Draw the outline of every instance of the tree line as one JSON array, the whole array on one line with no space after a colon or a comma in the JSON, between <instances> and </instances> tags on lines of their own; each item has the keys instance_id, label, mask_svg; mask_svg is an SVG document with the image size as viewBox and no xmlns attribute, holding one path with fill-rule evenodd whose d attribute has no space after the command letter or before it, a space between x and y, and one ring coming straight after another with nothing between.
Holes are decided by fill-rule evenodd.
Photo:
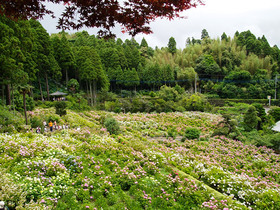
<instances>
[{"instance_id":1,"label":"tree line","mask_svg":"<svg viewBox=\"0 0 280 210\"><path fill-rule=\"evenodd\" d=\"M0 71L1 93L2 101L9 105L17 102L17 98L21 96L25 100L51 100L50 93L64 86L70 88L74 86L79 86L89 100L89 105L95 105L99 91L106 92L110 91L118 93L122 90L136 91L141 90L157 90L164 85L173 86L178 85L193 93L196 87L199 92L209 93L222 98L265 98L269 95L274 96L276 85L275 77L279 74L280 52L277 46L270 46L265 36L258 38L249 31L236 32L233 38L223 33L220 38L212 39L205 28L202 32L200 39L186 38L186 45L184 49L177 49L175 39L171 37L166 47L152 49L144 38L139 44L135 39L123 40L116 38L105 39L94 35L90 35L85 31L70 34L63 32L50 35L37 20L19 21L15 22L1 15L0 20Z\"/></svg>"}]
</instances>

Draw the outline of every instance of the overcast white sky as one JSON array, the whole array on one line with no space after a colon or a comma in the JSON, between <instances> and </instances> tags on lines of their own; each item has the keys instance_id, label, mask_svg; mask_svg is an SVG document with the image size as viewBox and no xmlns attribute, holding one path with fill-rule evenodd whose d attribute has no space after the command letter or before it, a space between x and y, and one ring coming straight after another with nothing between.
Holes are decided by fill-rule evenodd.
<instances>
[{"instance_id":1,"label":"overcast white sky","mask_svg":"<svg viewBox=\"0 0 280 210\"><path fill-rule=\"evenodd\" d=\"M232 37L236 31L240 32L249 30L258 37L265 35L271 46L276 45L280 48L280 0L204 0L206 6L201 6L185 11L182 15L187 16L187 19L176 19L171 21L164 19L158 19L150 25L152 30L154 33L149 35L139 34L134 38L140 43L142 38L145 37L150 47L163 47L167 46L170 37L174 37L177 43L177 48L184 48L187 37L193 37L200 40L202 30L206 28L211 38L216 38L221 36L223 32ZM56 28L57 20L45 17L45 19L40 21L49 34L60 32ZM116 37L124 40L132 38L127 34L122 34L119 26L113 32L118 36ZM56 5L51 8L58 16L62 10L62 6ZM85 28L89 33L91 35L96 33L99 29L89 29ZM69 31L69 33L74 33L77 31Z\"/></svg>"}]
</instances>

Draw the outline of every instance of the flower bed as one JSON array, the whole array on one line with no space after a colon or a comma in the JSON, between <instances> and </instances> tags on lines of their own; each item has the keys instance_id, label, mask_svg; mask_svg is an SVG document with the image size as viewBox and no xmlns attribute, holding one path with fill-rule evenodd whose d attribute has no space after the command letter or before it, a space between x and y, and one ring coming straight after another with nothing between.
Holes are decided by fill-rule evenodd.
<instances>
[{"instance_id":1,"label":"flower bed","mask_svg":"<svg viewBox=\"0 0 280 210\"><path fill-rule=\"evenodd\" d=\"M280 206L279 185L279 174L280 170L279 155L274 154L272 150L245 145L239 142L224 138L210 138L211 132L220 119L220 116L196 112L149 114L109 114L120 122L122 135L110 135L100 122L100 116L108 113L91 111L87 112L70 114L67 119L76 123L80 120L82 124L80 132L74 129L46 135L28 133L24 134L0 134L0 172L4 181L15 184L10 186L0 181L0 193L0 200L5 200L10 208L51 208L64 209L68 208L95 209L107 208L120 209L162 209L173 208L178 209L186 207L204 209L261 209L265 206L271 209ZM179 136L183 135L186 128L191 127L199 129L203 138L199 140L187 140L183 143L177 139L167 138L167 130L171 127L176 128ZM24 192L21 197L12 197L17 192Z\"/></svg>"}]
</instances>

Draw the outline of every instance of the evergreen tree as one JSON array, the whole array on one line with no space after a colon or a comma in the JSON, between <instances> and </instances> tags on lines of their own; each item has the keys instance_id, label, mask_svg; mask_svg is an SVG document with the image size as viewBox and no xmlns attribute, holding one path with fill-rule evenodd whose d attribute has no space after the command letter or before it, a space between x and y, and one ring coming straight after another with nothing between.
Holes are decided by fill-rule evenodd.
<instances>
[{"instance_id":1,"label":"evergreen tree","mask_svg":"<svg viewBox=\"0 0 280 210\"><path fill-rule=\"evenodd\" d=\"M140 47L144 47L148 48L148 44L146 40L144 39L146 38L142 38L141 42Z\"/></svg>"},{"instance_id":2,"label":"evergreen tree","mask_svg":"<svg viewBox=\"0 0 280 210\"><path fill-rule=\"evenodd\" d=\"M109 86L109 80L102 67L101 59L100 58L96 51L92 48L88 47L84 47L80 49L80 55L88 55L85 57L78 57L78 63L82 65L78 66L80 74L81 79L85 80L88 84L91 104L92 106L96 103L97 95L97 88L101 88L107 90L108 90Z\"/></svg>"},{"instance_id":3,"label":"evergreen tree","mask_svg":"<svg viewBox=\"0 0 280 210\"><path fill-rule=\"evenodd\" d=\"M44 77L45 79L46 85L47 97L48 101L50 99L49 90L49 76L54 75L59 78L61 73L59 68L53 55L53 52L49 35L39 22L34 20L30 20L30 23L34 37L34 49L35 59L36 65L38 70L37 75L40 91L41 98L43 101L43 97L41 85L41 78Z\"/></svg>"},{"instance_id":4,"label":"evergreen tree","mask_svg":"<svg viewBox=\"0 0 280 210\"><path fill-rule=\"evenodd\" d=\"M168 44L168 50L173 56L175 54L177 50L176 46L176 42L174 37L170 37Z\"/></svg>"},{"instance_id":5,"label":"evergreen tree","mask_svg":"<svg viewBox=\"0 0 280 210\"><path fill-rule=\"evenodd\" d=\"M3 90L6 90L6 105L12 105L11 100L11 87L15 86L22 81L21 78L24 74L24 77L28 78L28 74L24 72L24 65L25 57L23 53L21 48L22 46L20 38L22 36L21 31L18 24L0 15L0 74L0 79L2 83L2 98L4 98Z\"/></svg>"},{"instance_id":6,"label":"evergreen tree","mask_svg":"<svg viewBox=\"0 0 280 210\"><path fill-rule=\"evenodd\" d=\"M73 72L75 68L75 61L72 49L66 37L65 32L62 32L62 36L60 41L59 52L58 62L60 67L61 68L64 75L64 78L67 84L69 80L69 74L71 73L72 77L74 76Z\"/></svg>"},{"instance_id":7,"label":"evergreen tree","mask_svg":"<svg viewBox=\"0 0 280 210\"><path fill-rule=\"evenodd\" d=\"M207 30L205 29L203 29L201 33L201 40L207 39L211 38L210 37Z\"/></svg>"},{"instance_id":8,"label":"evergreen tree","mask_svg":"<svg viewBox=\"0 0 280 210\"><path fill-rule=\"evenodd\" d=\"M227 42L228 40L229 42L229 40L225 32L224 31L221 37L221 40L223 40Z\"/></svg>"},{"instance_id":9,"label":"evergreen tree","mask_svg":"<svg viewBox=\"0 0 280 210\"><path fill-rule=\"evenodd\" d=\"M251 131L255 129L257 129L258 122L261 120L258 116L256 109L254 106L250 106L247 112L245 113L244 118L244 127L246 131Z\"/></svg>"}]
</instances>

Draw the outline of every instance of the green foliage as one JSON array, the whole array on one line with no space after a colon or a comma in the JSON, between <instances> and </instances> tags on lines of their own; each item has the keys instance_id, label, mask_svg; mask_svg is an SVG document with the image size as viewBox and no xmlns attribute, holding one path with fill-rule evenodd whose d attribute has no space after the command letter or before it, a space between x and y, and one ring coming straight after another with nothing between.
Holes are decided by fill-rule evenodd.
<instances>
[{"instance_id":1,"label":"green foliage","mask_svg":"<svg viewBox=\"0 0 280 210\"><path fill-rule=\"evenodd\" d=\"M69 95L65 98L67 98L67 108L74 110L78 110L80 111L84 110L88 110L91 108L88 106L88 102L84 96L84 94L80 93L75 93L77 94Z\"/></svg>"},{"instance_id":2,"label":"green foliage","mask_svg":"<svg viewBox=\"0 0 280 210\"><path fill-rule=\"evenodd\" d=\"M74 93L78 92L79 90L79 86L80 88L79 82L75 79L71 79L67 84L67 88L69 92Z\"/></svg>"},{"instance_id":3,"label":"green foliage","mask_svg":"<svg viewBox=\"0 0 280 210\"><path fill-rule=\"evenodd\" d=\"M275 121L276 122L280 120L280 107L271 107L271 108L268 113L270 114L268 115L271 115Z\"/></svg>"},{"instance_id":4,"label":"green foliage","mask_svg":"<svg viewBox=\"0 0 280 210\"><path fill-rule=\"evenodd\" d=\"M271 148L277 151L280 151L280 134L278 133L274 133L276 134L270 134L262 135L258 134L257 136L255 133L254 138L252 137L248 138L251 140L251 144L252 143L259 147L262 146L267 146L265 147Z\"/></svg>"},{"instance_id":5,"label":"green foliage","mask_svg":"<svg viewBox=\"0 0 280 210\"><path fill-rule=\"evenodd\" d=\"M178 134L178 133L175 127L171 127L173 128L169 128L167 131L168 137L172 137L174 140Z\"/></svg>"},{"instance_id":6,"label":"green foliage","mask_svg":"<svg viewBox=\"0 0 280 210\"><path fill-rule=\"evenodd\" d=\"M217 125L221 127L219 127L214 131L213 136L218 135L222 135L229 136L231 132L236 132L237 126L237 122L234 118L233 120L232 117L230 114L224 114L226 113L222 114L223 120Z\"/></svg>"},{"instance_id":7,"label":"green foliage","mask_svg":"<svg viewBox=\"0 0 280 210\"><path fill-rule=\"evenodd\" d=\"M111 117L109 117L104 120L104 124L107 130L110 134L116 134L116 135L120 133L120 126L118 122L115 118Z\"/></svg>"},{"instance_id":8,"label":"green foliage","mask_svg":"<svg viewBox=\"0 0 280 210\"><path fill-rule=\"evenodd\" d=\"M166 101L178 101L180 98L180 96L178 92L175 88L169 87L165 85L161 87L159 93L159 97Z\"/></svg>"},{"instance_id":9,"label":"green foliage","mask_svg":"<svg viewBox=\"0 0 280 210\"><path fill-rule=\"evenodd\" d=\"M214 59L212 55L210 55L204 54L204 55L200 57L197 61L197 66L196 64L195 71L200 75L201 73L204 77L209 78L217 78L217 75L221 75L222 73L222 71L219 66Z\"/></svg>"},{"instance_id":10,"label":"green foliage","mask_svg":"<svg viewBox=\"0 0 280 210\"><path fill-rule=\"evenodd\" d=\"M41 128L43 124L42 121L42 119L36 116L30 118L30 123L32 128L37 128L39 126Z\"/></svg>"},{"instance_id":11,"label":"green foliage","mask_svg":"<svg viewBox=\"0 0 280 210\"><path fill-rule=\"evenodd\" d=\"M109 92L103 89L103 90L100 91L98 95L98 101L100 102L111 101L115 101L117 98L117 94L113 93L114 92Z\"/></svg>"},{"instance_id":12,"label":"green foliage","mask_svg":"<svg viewBox=\"0 0 280 210\"><path fill-rule=\"evenodd\" d=\"M54 115L50 114L51 115L46 116L47 120L47 122L51 122L49 121L55 122L55 120L58 124L60 121L60 117L58 115Z\"/></svg>"},{"instance_id":13,"label":"green foliage","mask_svg":"<svg viewBox=\"0 0 280 210\"><path fill-rule=\"evenodd\" d=\"M16 93L14 102L16 110L20 111L21 112L25 111L24 110L23 99L22 95L17 95ZM27 111L31 111L35 108L35 104L33 98L28 96L27 94L26 97L26 109Z\"/></svg>"},{"instance_id":14,"label":"green foliage","mask_svg":"<svg viewBox=\"0 0 280 210\"><path fill-rule=\"evenodd\" d=\"M0 167L0 200L9 200L9 209L41 209L45 208L68 209L92 209L96 208L117 209L127 208L132 209L183 209L189 206L193 209L207 209L207 206L214 205L219 209L230 208L244 209L248 207L255 209L263 209L266 205L273 209L278 205L279 196L273 192L278 190L279 178L277 173L279 168L278 156L271 150L264 147L258 148L252 145L245 145L239 141L235 141L225 137L218 137L210 138L210 134L220 120L220 116L208 113L189 112L179 113L165 113L155 114L139 113L111 114L93 110L86 112L70 112L60 120L70 123L70 129L59 131L55 134L39 135L35 133L15 134L0 134L0 141L0 155L1 167L6 169L4 174ZM123 135L108 135L104 127L105 121L113 117L118 120L122 127ZM45 113L54 113L54 108L45 110L37 108L32 115L48 117ZM175 137L177 131L180 136L187 136L189 140L182 143L170 138L166 138L166 134ZM190 139L198 131L183 133L190 128L201 131L200 141ZM254 179L245 179L249 175L258 178ZM263 182L269 183L269 193L265 194L268 185ZM254 137L256 133L247 134ZM224 195L231 194L233 198ZM238 202L244 202L243 206ZM82 128L77 131L76 127ZM36 206L32 208L31 203Z\"/></svg>"},{"instance_id":15,"label":"green foliage","mask_svg":"<svg viewBox=\"0 0 280 210\"><path fill-rule=\"evenodd\" d=\"M177 49L176 48L176 42L174 38L175 37L171 37L169 38L168 47L168 51L173 54L175 54Z\"/></svg>"},{"instance_id":16,"label":"green foliage","mask_svg":"<svg viewBox=\"0 0 280 210\"><path fill-rule=\"evenodd\" d=\"M22 116L20 116L16 111L14 115L12 110L11 113L8 108L0 105L0 132L4 133L5 132L10 132L10 133L18 131L22 128L21 127L24 123Z\"/></svg>"},{"instance_id":17,"label":"green foliage","mask_svg":"<svg viewBox=\"0 0 280 210\"><path fill-rule=\"evenodd\" d=\"M110 111L118 113L121 111L121 103L120 105L119 101L105 101L105 109L106 111Z\"/></svg>"},{"instance_id":18,"label":"green foliage","mask_svg":"<svg viewBox=\"0 0 280 210\"><path fill-rule=\"evenodd\" d=\"M155 97L156 95L157 94L153 91L150 91L149 96L151 97Z\"/></svg>"},{"instance_id":19,"label":"green foliage","mask_svg":"<svg viewBox=\"0 0 280 210\"><path fill-rule=\"evenodd\" d=\"M183 94L185 91L185 89L179 85L177 83L176 86L174 88L178 93L179 94Z\"/></svg>"},{"instance_id":20,"label":"green foliage","mask_svg":"<svg viewBox=\"0 0 280 210\"><path fill-rule=\"evenodd\" d=\"M0 170L0 177L1 175L0 184L0 201L4 201L6 206L10 209L39 209L43 208L42 204L37 204L33 202L35 201L27 201L26 196L27 194L22 186L14 181L10 175Z\"/></svg>"},{"instance_id":21,"label":"green foliage","mask_svg":"<svg viewBox=\"0 0 280 210\"><path fill-rule=\"evenodd\" d=\"M81 205L79 208L77 205L78 204L77 197L75 195L75 190L71 188L63 197L58 200L56 208L59 209L68 209L66 208L73 209L82 209Z\"/></svg>"},{"instance_id":22,"label":"green foliage","mask_svg":"<svg viewBox=\"0 0 280 210\"><path fill-rule=\"evenodd\" d=\"M66 109L67 105L65 101L58 101L55 103L56 113L57 114L61 116L66 115L67 113Z\"/></svg>"},{"instance_id":23,"label":"green foliage","mask_svg":"<svg viewBox=\"0 0 280 210\"><path fill-rule=\"evenodd\" d=\"M199 129L190 127L187 127L185 131L184 136L185 138L190 140L195 139L199 139L201 131Z\"/></svg>"},{"instance_id":24,"label":"green foliage","mask_svg":"<svg viewBox=\"0 0 280 210\"><path fill-rule=\"evenodd\" d=\"M209 104L204 96L199 94L194 94L187 98L183 98L180 102L184 108L188 111L206 111L207 109L211 109L210 104Z\"/></svg>"},{"instance_id":25,"label":"green foliage","mask_svg":"<svg viewBox=\"0 0 280 210\"><path fill-rule=\"evenodd\" d=\"M244 118L244 127L246 131L251 131L257 128L258 123L261 119L259 118L255 107L254 106L250 106L247 112L245 113Z\"/></svg>"},{"instance_id":26,"label":"green foliage","mask_svg":"<svg viewBox=\"0 0 280 210\"><path fill-rule=\"evenodd\" d=\"M279 208L280 204L280 197L279 192L278 192L274 190L267 190L260 194L260 197L261 201L257 201L256 204L257 202L258 209L275 209Z\"/></svg>"},{"instance_id":27,"label":"green foliage","mask_svg":"<svg viewBox=\"0 0 280 210\"><path fill-rule=\"evenodd\" d=\"M257 130L261 130L264 126L265 123L267 122L268 118L264 108L263 105L262 105L258 103L253 103L255 104L252 104L256 109L258 117L261 119L258 121Z\"/></svg>"}]
</instances>

